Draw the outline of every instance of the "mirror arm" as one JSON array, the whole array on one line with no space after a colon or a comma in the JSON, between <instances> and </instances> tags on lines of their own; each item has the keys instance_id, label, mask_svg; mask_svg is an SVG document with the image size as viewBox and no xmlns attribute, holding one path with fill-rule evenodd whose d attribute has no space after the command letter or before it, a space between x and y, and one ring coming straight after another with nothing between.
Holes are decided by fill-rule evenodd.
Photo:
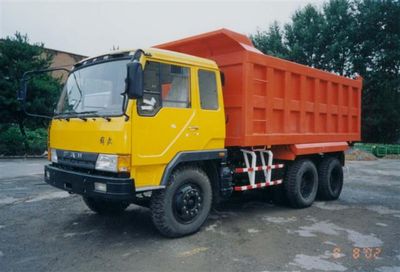
<instances>
[{"instance_id":1,"label":"mirror arm","mask_svg":"<svg viewBox=\"0 0 400 272\"><path fill-rule=\"evenodd\" d=\"M25 72L24 73L22 77L22 79L26 79L28 75L34 74L38 74L48 72L60 70L63 70L69 73L72 71L68 69L63 67L53 67L55 68L50 68L37 70L33 70ZM30 79L29 77L28 81Z\"/></svg>"},{"instance_id":2,"label":"mirror arm","mask_svg":"<svg viewBox=\"0 0 400 272\"><path fill-rule=\"evenodd\" d=\"M123 114L125 118L125 121L128 121L130 117L129 116L126 112L127 106L129 106L124 104L127 104L127 95L126 91L120 94L123 96L122 109Z\"/></svg>"},{"instance_id":3,"label":"mirror arm","mask_svg":"<svg viewBox=\"0 0 400 272\"><path fill-rule=\"evenodd\" d=\"M27 110L24 110L24 112L27 116L34 117L43 118L51 120L54 118L49 116L44 115L32 114L25 111Z\"/></svg>"},{"instance_id":4,"label":"mirror arm","mask_svg":"<svg viewBox=\"0 0 400 272\"><path fill-rule=\"evenodd\" d=\"M31 74L32 75L54 71L62 70L67 72L68 74L72 71L68 69L63 67L57 67L53 68L50 68L38 70L33 70L25 72L24 73L20 81L20 88L17 94L17 100L21 102L22 110L27 116L44 118L48 119L52 119L52 117L44 115L34 114L30 113L26 111L26 104L27 88L27 84L32 78Z\"/></svg>"}]
</instances>

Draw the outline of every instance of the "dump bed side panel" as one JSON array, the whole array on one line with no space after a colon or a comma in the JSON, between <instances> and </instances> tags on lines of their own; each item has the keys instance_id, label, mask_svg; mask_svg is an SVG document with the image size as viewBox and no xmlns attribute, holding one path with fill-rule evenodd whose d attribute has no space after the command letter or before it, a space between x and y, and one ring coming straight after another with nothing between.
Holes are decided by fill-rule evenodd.
<instances>
[{"instance_id":1,"label":"dump bed side panel","mask_svg":"<svg viewBox=\"0 0 400 272\"><path fill-rule=\"evenodd\" d=\"M250 54L243 66L243 83L244 89L240 102L239 97L231 98L231 89L226 88L224 92L227 110L234 105L239 105L241 100L243 108L240 112L245 113L244 135L242 139L232 138L231 130L227 128L227 135L226 146L232 146L236 145L245 146L290 144L341 141L355 141L360 140L361 88L361 80L352 80L335 75L267 56ZM228 110L228 122L235 122L230 126L234 127L241 121L235 116L229 116Z\"/></svg>"}]
</instances>

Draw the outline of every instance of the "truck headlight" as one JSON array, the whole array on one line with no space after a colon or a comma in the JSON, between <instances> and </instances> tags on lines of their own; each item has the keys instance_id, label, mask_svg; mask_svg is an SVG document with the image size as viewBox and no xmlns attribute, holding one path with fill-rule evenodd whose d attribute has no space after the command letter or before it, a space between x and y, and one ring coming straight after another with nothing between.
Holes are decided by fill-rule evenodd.
<instances>
[{"instance_id":1,"label":"truck headlight","mask_svg":"<svg viewBox=\"0 0 400 272\"><path fill-rule=\"evenodd\" d=\"M95 169L98 170L112 172L130 172L131 157L128 155L124 155L104 154L99 154L99 155L96 162Z\"/></svg>"},{"instance_id":2,"label":"truck headlight","mask_svg":"<svg viewBox=\"0 0 400 272\"><path fill-rule=\"evenodd\" d=\"M99 155L96 162L95 169L98 170L106 171L111 172L117 172L118 160L118 156L116 155L103 154L99 154Z\"/></svg>"},{"instance_id":3,"label":"truck headlight","mask_svg":"<svg viewBox=\"0 0 400 272\"><path fill-rule=\"evenodd\" d=\"M58 162L58 158L57 154L56 149L50 149L50 154L51 162L56 163Z\"/></svg>"}]
</instances>

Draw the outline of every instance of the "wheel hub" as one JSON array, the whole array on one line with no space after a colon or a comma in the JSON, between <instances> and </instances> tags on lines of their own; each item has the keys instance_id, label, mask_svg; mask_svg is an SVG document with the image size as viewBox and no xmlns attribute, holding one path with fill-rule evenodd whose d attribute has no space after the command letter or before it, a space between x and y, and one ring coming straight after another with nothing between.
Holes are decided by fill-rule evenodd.
<instances>
[{"instance_id":1,"label":"wheel hub","mask_svg":"<svg viewBox=\"0 0 400 272\"><path fill-rule=\"evenodd\" d=\"M202 203L203 199L201 190L197 186L189 184L190 185L185 185L178 189L175 195L174 208L175 215L177 219L183 223L189 223L193 221L198 215L202 207Z\"/></svg>"},{"instance_id":2,"label":"wheel hub","mask_svg":"<svg viewBox=\"0 0 400 272\"><path fill-rule=\"evenodd\" d=\"M301 195L305 198L308 198L311 194L313 190L314 182L312 174L309 172L305 172L302 177L301 180L300 187L300 191Z\"/></svg>"},{"instance_id":3,"label":"wheel hub","mask_svg":"<svg viewBox=\"0 0 400 272\"><path fill-rule=\"evenodd\" d=\"M331 175L329 179L329 184L333 193L337 193L340 189L340 171L336 168L334 168L331 173Z\"/></svg>"}]
</instances>

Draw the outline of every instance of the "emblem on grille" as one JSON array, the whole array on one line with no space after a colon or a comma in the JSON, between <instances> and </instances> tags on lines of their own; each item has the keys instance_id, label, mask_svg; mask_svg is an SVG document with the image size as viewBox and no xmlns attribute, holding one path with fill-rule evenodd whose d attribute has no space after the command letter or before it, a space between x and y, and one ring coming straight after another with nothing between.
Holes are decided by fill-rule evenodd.
<instances>
[{"instance_id":1,"label":"emblem on grille","mask_svg":"<svg viewBox=\"0 0 400 272\"><path fill-rule=\"evenodd\" d=\"M74 152L70 151L66 151L64 152L64 156L65 158L76 159L82 159L83 155L81 152Z\"/></svg>"}]
</instances>

